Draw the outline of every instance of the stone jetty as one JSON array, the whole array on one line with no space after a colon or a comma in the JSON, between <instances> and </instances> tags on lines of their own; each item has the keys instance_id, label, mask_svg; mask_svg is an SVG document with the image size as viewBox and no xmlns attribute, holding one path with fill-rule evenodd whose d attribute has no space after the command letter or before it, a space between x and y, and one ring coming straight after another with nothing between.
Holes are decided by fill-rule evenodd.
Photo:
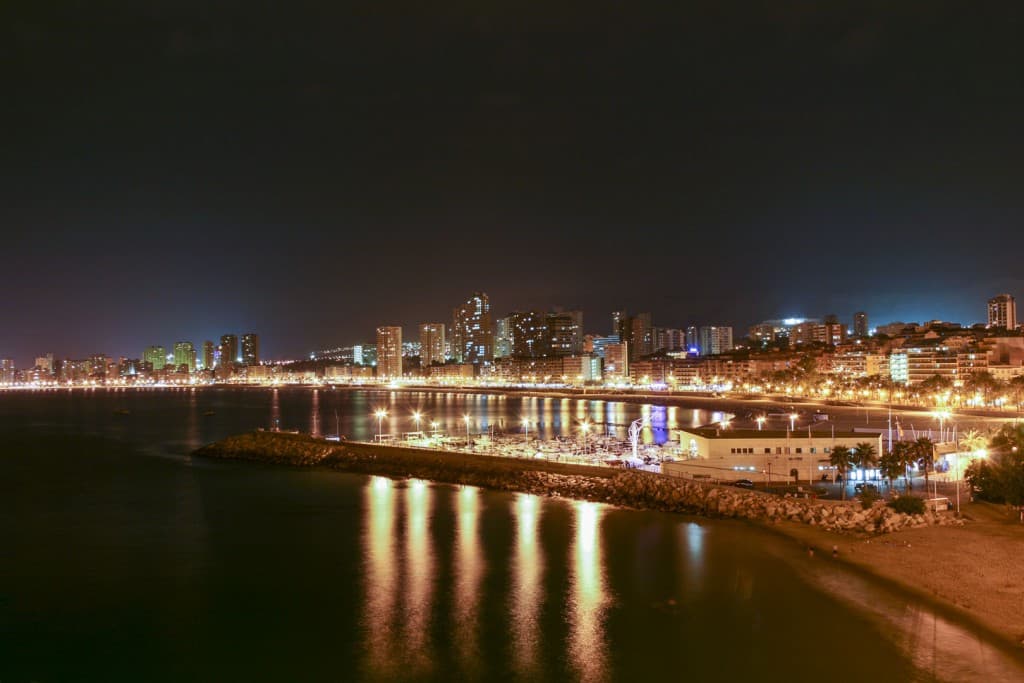
<instances>
[{"instance_id":1,"label":"stone jetty","mask_svg":"<svg viewBox=\"0 0 1024 683\"><path fill-rule=\"evenodd\" d=\"M798 522L834 532L857 534L887 533L907 528L961 523L951 515L931 512L920 515L901 514L880 502L867 509L854 502L824 501L787 497L644 472L446 451L359 443L333 442L298 434L260 431L234 436L198 449L194 456L227 459L249 460L299 467L317 466L357 473L398 477L410 477L454 484L472 485L493 489L588 500L641 509L698 514L713 517L739 518L763 523Z\"/></svg>"}]
</instances>

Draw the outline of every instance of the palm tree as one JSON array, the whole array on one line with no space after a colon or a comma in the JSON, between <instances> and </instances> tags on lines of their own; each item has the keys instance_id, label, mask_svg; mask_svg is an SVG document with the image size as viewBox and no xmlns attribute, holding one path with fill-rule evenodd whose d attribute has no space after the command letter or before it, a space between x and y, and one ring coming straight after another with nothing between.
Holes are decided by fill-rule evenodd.
<instances>
[{"instance_id":1,"label":"palm tree","mask_svg":"<svg viewBox=\"0 0 1024 683\"><path fill-rule=\"evenodd\" d=\"M846 479L846 473L851 462L851 452L849 448L844 445L837 445L832 448L829 459L831 464L836 468L838 476L842 477L841 499L845 501Z\"/></svg>"},{"instance_id":2,"label":"palm tree","mask_svg":"<svg viewBox=\"0 0 1024 683\"><path fill-rule=\"evenodd\" d=\"M883 476L888 480L890 492L894 486L894 480L902 474L906 474L905 464L902 460L900 455L896 452L894 446L894 450L886 453L881 456L879 460L879 467Z\"/></svg>"},{"instance_id":3,"label":"palm tree","mask_svg":"<svg viewBox=\"0 0 1024 683\"><path fill-rule=\"evenodd\" d=\"M878 461L877 451L872 443L868 442L860 442L855 447L852 454L852 459L855 465L865 472L865 480L866 478L866 470L871 469Z\"/></svg>"},{"instance_id":4,"label":"palm tree","mask_svg":"<svg viewBox=\"0 0 1024 683\"><path fill-rule=\"evenodd\" d=\"M925 487L926 493L929 480L928 473L934 467L935 451L935 445L933 441L927 437L922 436L915 441L912 446L917 465L923 470L925 478Z\"/></svg>"},{"instance_id":5,"label":"palm tree","mask_svg":"<svg viewBox=\"0 0 1024 683\"><path fill-rule=\"evenodd\" d=\"M912 444L900 441L893 445L891 453L894 459L898 462L905 480L905 486L907 493L911 488L911 481L908 474L909 468L916 460Z\"/></svg>"}]
</instances>

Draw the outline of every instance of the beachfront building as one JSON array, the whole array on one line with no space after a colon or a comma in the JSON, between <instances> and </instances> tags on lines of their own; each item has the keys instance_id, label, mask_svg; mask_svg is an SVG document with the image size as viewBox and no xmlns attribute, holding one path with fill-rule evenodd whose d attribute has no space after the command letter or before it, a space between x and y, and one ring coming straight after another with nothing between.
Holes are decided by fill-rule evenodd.
<instances>
[{"instance_id":1,"label":"beachfront building","mask_svg":"<svg viewBox=\"0 0 1024 683\"><path fill-rule=\"evenodd\" d=\"M681 458L675 462L667 462L662 465L662 473L687 478L726 480L743 478L755 481L794 481L794 470L798 480L817 481L826 478L831 480L835 473L830 463L831 450L839 444L853 449L857 443L868 442L874 446L876 454L882 454L883 439L881 434L869 432L842 432L807 428L792 430L767 429L761 430L735 429L725 426L680 429L677 434L680 444ZM849 473L852 479L877 478L877 470Z\"/></svg>"},{"instance_id":2,"label":"beachfront building","mask_svg":"<svg viewBox=\"0 0 1024 683\"><path fill-rule=\"evenodd\" d=\"M377 350L377 377L384 380L398 379L402 377L402 330L400 326L383 326L376 329Z\"/></svg>"}]
</instances>

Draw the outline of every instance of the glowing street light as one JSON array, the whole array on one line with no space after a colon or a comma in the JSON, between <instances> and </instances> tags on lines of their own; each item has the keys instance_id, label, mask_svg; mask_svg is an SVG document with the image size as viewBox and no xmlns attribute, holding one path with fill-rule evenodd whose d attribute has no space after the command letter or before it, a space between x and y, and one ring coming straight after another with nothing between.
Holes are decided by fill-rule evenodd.
<instances>
[{"instance_id":1,"label":"glowing street light","mask_svg":"<svg viewBox=\"0 0 1024 683\"><path fill-rule=\"evenodd\" d=\"M580 424L580 429L583 435L583 449L584 455L587 451L587 435L590 429L591 425L589 422L585 421Z\"/></svg>"},{"instance_id":2,"label":"glowing street light","mask_svg":"<svg viewBox=\"0 0 1024 683\"><path fill-rule=\"evenodd\" d=\"M791 431L795 430L795 421L798 417L799 416L795 413L791 413L789 416L791 424Z\"/></svg>"},{"instance_id":3,"label":"glowing street light","mask_svg":"<svg viewBox=\"0 0 1024 683\"><path fill-rule=\"evenodd\" d=\"M522 418L521 421L524 430L524 434L528 440L528 432L530 421L528 418Z\"/></svg>"},{"instance_id":4,"label":"glowing street light","mask_svg":"<svg viewBox=\"0 0 1024 683\"><path fill-rule=\"evenodd\" d=\"M388 413L385 409L378 409L374 414L378 420L378 441L382 441L382 423L383 419L387 417Z\"/></svg>"},{"instance_id":5,"label":"glowing street light","mask_svg":"<svg viewBox=\"0 0 1024 683\"><path fill-rule=\"evenodd\" d=\"M766 420L766 416L760 416L756 418L756 421L758 425L758 430L761 431Z\"/></svg>"},{"instance_id":6,"label":"glowing street light","mask_svg":"<svg viewBox=\"0 0 1024 683\"><path fill-rule=\"evenodd\" d=\"M465 414L463 417L466 427L466 437L467 441L466 442L467 448L469 447L470 439L470 427L471 417L469 414Z\"/></svg>"},{"instance_id":7,"label":"glowing street light","mask_svg":"<svg viewBox=\"0 0 1024 683\"><path fill-rule=\"evenodd\" d=\"M431 429L433 437L434 435L435 437L439 428L439 422L433 420L430 424Z\"/></svg>"},{"instance_id":8,"label":"glowing street light","mask_svg":"<svg viewBox=\"0 0 1024 683\"><path fill-rule=\"evenodd\" d=\"M414 411L412 414L412 418L416 426L417 432L421 431L421 426L422 414L418 411Z\"/></svg>"}]
</instances>

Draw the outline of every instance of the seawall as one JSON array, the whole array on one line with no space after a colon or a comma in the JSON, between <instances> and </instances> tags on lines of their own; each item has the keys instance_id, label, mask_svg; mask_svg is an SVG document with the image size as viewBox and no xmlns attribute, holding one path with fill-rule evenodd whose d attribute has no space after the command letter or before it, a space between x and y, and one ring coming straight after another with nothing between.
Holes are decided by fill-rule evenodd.
<instances>
[{"instance_id":1,"label":"seawall","mask_svg":"<svg viewBox=\"0 0 1024 683\"><path fill-rule=\"evenodd\" d=\"M195 457L247 460L298 467L323 467L355 473L427 479L432 481L587 500L634 508L746 519L761 523L796 522L833 532L868 534L886 533L906 528L961 523L948 514L904 515L878 502L866 511L858 504L790 498L644 472L436 450L354 443L335 443L297 434L270 432L254 432L230 437L196 450Z\"/></svg>"}]
</instances>

